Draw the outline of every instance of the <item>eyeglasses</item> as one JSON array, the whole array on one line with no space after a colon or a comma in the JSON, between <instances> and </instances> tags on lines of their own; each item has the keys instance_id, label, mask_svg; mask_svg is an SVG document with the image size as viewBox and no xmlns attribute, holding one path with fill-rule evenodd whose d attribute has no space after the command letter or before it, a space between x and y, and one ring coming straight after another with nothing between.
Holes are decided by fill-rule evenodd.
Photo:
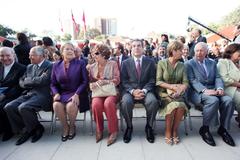
<instances>
[{"instance_id":1,"label":"eyeglasses","mask_svg":"<svg viewBox=\"0 0 240 160\"><path fill-rule=\"evenodd\" d=\"M93 54L98 55L101 53L97 52Z\"/></svg>"}]
</instances>

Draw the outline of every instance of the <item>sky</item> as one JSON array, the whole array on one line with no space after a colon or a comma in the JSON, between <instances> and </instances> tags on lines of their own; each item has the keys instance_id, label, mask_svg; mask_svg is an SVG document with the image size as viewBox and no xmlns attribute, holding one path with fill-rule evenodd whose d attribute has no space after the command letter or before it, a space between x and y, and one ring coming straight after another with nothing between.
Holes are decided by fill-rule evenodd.
<instances>
[{"instance_id":1,"label":"sky","mask_svg":"<svg viewBox=\"0 0 240 160\"><path fill-rule=\"evenodd\" d=\"M218 22L224 16L233 11L236 7L240 5L240 0L160 0L118 0L120 1L112 0L64 0L59 1L51 0L14 0L6 1L1 1L1 6L0 23L15 30L20 31L26 28L33 33L39 35L45 33L42 31L50 31L56 34L61 34L59 16L63 24L71 21L71 9L73 13L76 21L82 25L82 14L84 9L87 26L88 24L93 28L95 16L96 17L117 18L117 34L137 38L144 38L149 32L168 33L182 35L186 34L186 30L189 16L206 25L212 22Z\"/></svg>"}]
</instances>

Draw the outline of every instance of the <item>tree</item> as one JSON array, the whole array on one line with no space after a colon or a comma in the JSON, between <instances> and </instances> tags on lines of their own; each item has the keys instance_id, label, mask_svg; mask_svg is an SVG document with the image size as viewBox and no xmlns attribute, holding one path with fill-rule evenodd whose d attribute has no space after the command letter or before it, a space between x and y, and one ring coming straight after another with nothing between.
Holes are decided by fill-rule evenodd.
<instances>
[{"instance_id":1,"label":"tree","mask_svg":"<svg viewBox=\"0 0 240 160\"><path fill-rule=\"evenodd\" d=\"M236 25L240 23L240 6L238 6L238 7L223 18L222 23L223 26L227 26Z\"/></svg>"},{"instance_id":2,"label":"tree","mask_svg":"<svg viewBox=\"0 0 240 160\"><path fill-rule=\"evenodd\" d=\"M72 37L71 34L65 33L62 38L61 40L65 42L68 41L70 41Z\"/></svg>"},{"instance_id":3,"label":"tree","mask_svg":"<svg viewBox=\"0 0 240 160\"><path fill-rule=\"evenodd\" d=\"M94 39L96 37L101 35L101 33L98 29L94 28L88 28L88 30L86 32L86 38L89 39ZM78 39L84 39L85 38L84 35L84 31L81 31L80 35L79 35Z\"/></svg>"},{"instance_id":4,"label":"tree","mask_svg":"<svg viewBox=\"0 0 240 160\"><path fill-rule=\"evenodd\" d=\"M16 31L12 30L12 29L7 27L0 24L0 36L5 37L7 37L8 36L16 33Z\"/></svg>"}]
</instances>

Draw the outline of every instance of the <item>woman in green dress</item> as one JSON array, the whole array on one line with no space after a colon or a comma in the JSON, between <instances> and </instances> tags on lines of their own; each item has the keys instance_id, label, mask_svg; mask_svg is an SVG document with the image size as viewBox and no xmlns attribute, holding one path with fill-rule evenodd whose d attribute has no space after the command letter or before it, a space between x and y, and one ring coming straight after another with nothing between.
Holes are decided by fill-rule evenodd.
<instances>
[{"instance_id":1,"label":"woman in green dress","mask_svg":"<svg viewBox=\"0 0 240 160\"><path fill-rule=\"evenodd\" d=\"M179 143L178 130L179 125L183 117L187 110L187 107L184 101L183 97L186 90L188 86L188 82L183 62L178 61L181 59L182 55L183 44L177 41L172 41L168 46L167 50L168 58L159 62L157 68L157 75L156 84L158 88L158 93L161 98L163 104L163 108L160 109L160 115L165 117L166 121L165 122L165 140L167 144L175 144Z\"/></svg>"}]
</instances>

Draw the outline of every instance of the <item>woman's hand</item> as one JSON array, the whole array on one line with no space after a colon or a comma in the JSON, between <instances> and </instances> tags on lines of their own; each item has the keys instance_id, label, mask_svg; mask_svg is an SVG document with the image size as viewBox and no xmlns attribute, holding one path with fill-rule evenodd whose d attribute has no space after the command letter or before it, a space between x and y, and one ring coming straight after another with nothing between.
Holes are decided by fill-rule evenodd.
<instances>
[{"instance_id":1,"label":"woman's hand","mask_svg":"<svg viewBox=\"0 0 240 160\"><path fill-rule=\"evenodd\" d=\"M54 95L53 100L54 101L60 101L60 93L59 95L58 93Z\"/></svg>"},{"instance_id":2,"label":"woman's hand","mask_svg":"<svg viewBox=\"0 0 240 160\"><path fill-rule=\"evenodd\" d=\"M77 107L79 104L79 95L75 94L71 97L70 97L69 101L70 99L74 105L75 104Z\"/></svg>"}]
</instances>

